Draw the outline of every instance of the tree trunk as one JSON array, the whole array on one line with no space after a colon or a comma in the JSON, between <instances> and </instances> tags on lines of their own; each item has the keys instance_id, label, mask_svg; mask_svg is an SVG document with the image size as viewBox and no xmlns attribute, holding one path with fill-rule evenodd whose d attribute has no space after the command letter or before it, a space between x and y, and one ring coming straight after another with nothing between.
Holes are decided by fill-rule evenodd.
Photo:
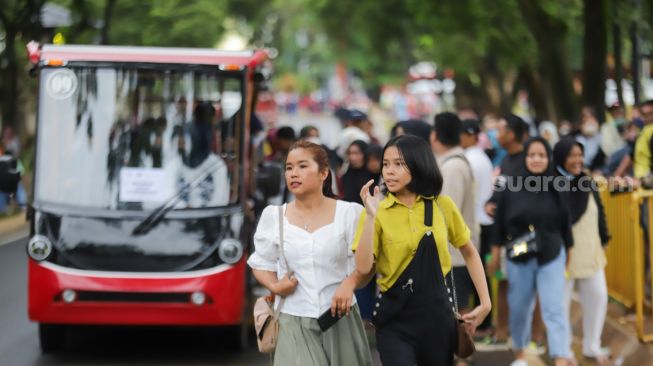
<instances>
[{"instance_id":1,"label":"tree trunk","mask_svg":"<svg viewBox=\"0 0 653 366\"><path fill-rule=\"evenodd\" d=\"M3 53L3 57L6 63L2 73L3 94L2 101L2 127L11 126L16 130L18 123L18 96L19 92L18 83L18 62L16 52L16 41L17 33L13 28L5 27L5 49Z\"/></svg>"},{"instance_id":2,"label":"tree trunk","mask_svg":"<svg viewBox=\"0 0 653 366\"><path fill-rule=\"evenodd\" d=\"M503 77L500 72L496 57L489 53L484 59L480 74L486 97L488 104L486 109L490 112L497 114L504 114L510 112L510 98L507 97L503 86Z\"/></svg>"},{"instance_id":3,"label":"tree trunk","mask_svg":"<svg viewBox=\"0 0 653 366\"><path fill-rule=\"evenodd\" d=\"M631 26L630 33L632 49L631 66L631 70L633 81L633 88L634 100L636 106L641 102L641 73L640 60L640 45L637 25L634 21Z\"/></svg>"},{"instance_id":4,"label":"tree trunk","mask_svg":"<svg viewBox=\"0 0 653 366\"><path fill-rule=\"evenodd\" d=\"M539 2L528 0L519 0L519 7L527 25L535 39L538 48L539 60L539 66L541 70L543 79L547 81L555 107L555 116L548 116L558 119L576 120L577 110L574 95L566 41L567 27L563 22L548 15Z\"/></svg>"},{"instance_id":5,"label":"tree trunk","mask_svg":"<svg viewBox=\"0 0 653 366\"><path fill-rule=\"evenodd\" d=\"M492 111L488 97L487 89L474 85L468 76L469 75L456 74L455 78L456 86L454 93L456 107L461 108L472 108L475 110L480 110L486 113Z\"/></svg>"},{"instance_id":6,"label":"tree trunk","mask_svg":"<svg viewBox=\"0 0 653 366\"><path fill-rule=\"evenodd\" d=\"M601 124L605 118L605 89L607 46L607 5L606 0L584 0L584 32L583 55L583 80L582 99L584 104L593 107L597 113L597 118Z\"/></svg>"},{"instance_id":7,"label":"tree trunk","mask_svg":"<svg viewBox=\"0 0 653 366\"><path fill-rule=\"evenodd\" d=\"M623 94L623 88L622 84L623 76L622 51L622 39L621 28L618 21L619 19L617 1L613 0L612 3L612 12L614 17L612 30L614 61L614 79L616 84L618 101L621 106L625 109L625 104Z\"/></svg>"},{"instance_id":8,"label":"tree trunk","mask_svg":"<svg viewBox=\"0 0 653 366\"><path fill-rule=\"evenodd\" d=\"M109 34L113 10L116 0L106 0L106 4L104 9L103 24L101 32L101 37L100 44L106 45L110 43Z\"/></svg>"},{"instance_id":9,"label":"tree trunk","mask_svg":"<svg viewBox=\"0 0 653 366\"><path fill-rule=\"evenodd\" d=\"M541 75L530 65L522 65L519 70L519 75L517 79L518 86L512 89L516 91L523 87L529 92L529 99L535 111L537 117L542 120L548 120L553 119L550 110L551 109L546 101L550 102L550 99L545 96L545 88L543 84Z\"/></svg>"}]
</instances>

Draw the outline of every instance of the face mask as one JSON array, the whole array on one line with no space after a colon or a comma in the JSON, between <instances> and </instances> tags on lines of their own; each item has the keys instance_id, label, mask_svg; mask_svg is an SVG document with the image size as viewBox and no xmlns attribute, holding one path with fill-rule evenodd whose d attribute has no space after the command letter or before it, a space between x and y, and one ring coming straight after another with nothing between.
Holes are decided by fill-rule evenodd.
<instances>
[{"instance_id":1,"label":"face mask","mask_svg":"<svg viewBox=\"0 0 653 366\"><path fill-rule=\"evenodd\" d=\"M597 126L594 124L584 124L582 128L582 131L583 135L587 136L591 136L589 137L596 135L598 132L598 126Z\"/></svg>"},{"instance_id":2,"label":"face mask","mask_svg":"<svg viewBox=\"0 0 653 366\"><path fill-rule=\"evenodd\" d=\"M616 118L618 119L614 119L614 124L618 127L622 127L625 123L626 122L625 119L621 118Z\"/></svg>"},{"instance_id":3,"label":"face mask","mask_svg":"<svg viewBox=\"0 0 653 366\"><path fill-rule=\"evenodd\" d=\"M497 135L498 137L498 130L496 129L490 129L488 130L487 130L486 134L493 146L498 144Z\"/></svg>"},{"instance_id":4,"label":"face mask","mask_svg":"<svg viewBox=\"0 0 653 366\"><path fill-rule=\"evenodd\" d=\"M566 126L561 126L559 130L559 135L564 136L569 135L571 131L570 127Z\"/></svg>"}]
</instances>

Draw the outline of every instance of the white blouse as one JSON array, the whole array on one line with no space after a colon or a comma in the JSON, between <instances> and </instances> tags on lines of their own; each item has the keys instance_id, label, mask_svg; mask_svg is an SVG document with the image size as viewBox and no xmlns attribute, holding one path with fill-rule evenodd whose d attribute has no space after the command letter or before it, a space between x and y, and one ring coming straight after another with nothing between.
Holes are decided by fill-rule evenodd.
<instances>
[{"instance_id":1,"label":"white blouse","mask_svg":"<svg viewBox=\"0 0 653 366\"><path fill-rule=\"evenodd\" d=\"M284 218L284 252L289 265L298 281L298 285L294 293L288 296L281 310L282 313L295 316L316 318L330 308L333 297L338 286L356 268L352 246L359 218L364 207L356 203L337 201L334 219L332 223L322 227L312 233L306 231L299 227L289 223L285 215L286 205L283 206ZM248 265L254 269L276 272L279 279L288 271L280 256L278 218L278 206L268 206L263 211L254 236L255 252L248 258ZM354 296L353 303L357 302Z\"/></svg>"}]
</instances>

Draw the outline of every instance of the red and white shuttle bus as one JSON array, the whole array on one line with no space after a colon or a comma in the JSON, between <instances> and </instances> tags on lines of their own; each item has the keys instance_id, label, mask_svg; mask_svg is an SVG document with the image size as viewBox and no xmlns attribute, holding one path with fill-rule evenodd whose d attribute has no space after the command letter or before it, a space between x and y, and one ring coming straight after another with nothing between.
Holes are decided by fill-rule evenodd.
<instances>
[{"instance_id":1,"label":"red and white shuttle bus","mask_svg":"<svg viewBox=\"0 0 653 366\"><path fill-rule=\"evenodd\" d=\"M249 131L256 84L262 81L265 51L231 52L206 49L92 46L44 46L38 49L32 47L30 55L39 79L39 92L33 201L30 208L31 232L27 250L29 257L28 311L30 320L39 323L40 342L44 353L58 350L62 345L68 325L160 325L229 326L234 331L233 344L242 345L247 334L246 245L248 233L242 232L250 171Z\"/></svg>"}]
</instances>

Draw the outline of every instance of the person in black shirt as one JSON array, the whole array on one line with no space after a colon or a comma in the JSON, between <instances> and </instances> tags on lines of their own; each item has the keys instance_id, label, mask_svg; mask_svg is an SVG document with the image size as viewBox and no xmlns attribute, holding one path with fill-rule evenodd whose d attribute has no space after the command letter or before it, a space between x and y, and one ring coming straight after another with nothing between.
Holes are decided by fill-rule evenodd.
<instances>
[{"instance_id":1,"label":"person in black shirt","mask_svg":"<svg viewBox=\"0 0 653 366\"><path fill-rule=\"evenodd\" d=\"M348 202L363 203L360 194L361 187L374 178L368 170L366 165L368 149L369 145L360 140L356 140L349 145L346 151L348 166L347 170L341 178L342 188L342 199ZM367 321L371 321L374 308L376 291L376 281L372 280L364 287L356 290L355 292L361 313L361 317Z\"/></svg>"},{"instance_id":2,"label":"person in black shirt","mask_svg":"<svg viewBox=\"0 0 653 366\"><path fill-rule=\"evenodd\" d=\"M348 166L346 172L341 176L342 188L342 198L344 201L362 204L362 201L360 197L360 188L368 182L372 178L372 174L367 169L366 165L368 144L360 140L357 140L352 142L346 151Z\"/></svg>"},{"instance_id":3,"label":"person in black shirt","mask_svg":"<svg viewBox=\"0 0 653 366\"><path fill-rule=\"evenodd\" d=\"M528 124L519 117L513 114L502 117L499 122L497 139L502 148L506 150L508 154L502 159L500 167L500 174L506 178L518 174L522 167L524 161L523 144L528 136ZM497 321L495 328L494 336L491 342L497 345L507 345L508 331L508 316L507 295L508 285L503 273L500 273L496 276L498 281L498 290L496 302L497 306ZM496 210L498 198L501 192L495 191L490 199L485 206L486 213L493 218ZM541 319L536 316L533 329L534 334L533 338L536 343L543 338L541 327ZM491 276L495 276L494 272L486 271Z\"/></svg>"},{"instance_id":4,"label":"person in black shirt","mask_svg":"<svg viewBox=\"0 0 653 366\"><path fill-rule=\"evenodd\" d=\"M517 361L524 364L525 350L530 342L532 314L535 303L535 294L538 295L543 319L547 329L548 349L550 357L555 360L555 365L567 365L571 356L569 347L570 329L563 296L565 289L565 271L573 241L569 208L562 197L562 193L556 191L553 183L554 173L551 149L543 138L533 138L524 145L525 157L520 174L513 177L513 181L499 197L495 219L495 228L493 237L492 260L488 267L491 273L498 268L500 259L499 251L501 246L534 230L536 237L537 249L507 261L509 319L510 329Z\"/></svg>"},{"instance_id":5,"label":"person in black shirt","mask_svg":"<svg viewBox=\"0 0 653 366\"><path fill-rule=\"evenodd\" d=\"M514 175L519 172L523 165L523 143L528 136L528 125L519 117L515 115L508 115L501 119L499 123L498 140L501 146L506 150L508 154L503 160L500 166L501 174L507 176Z\"/></svg>"},{"instance_id":6,"label":"person in black shirt","mask_svg":"<svg viewBox=\"0 0 653 366\"><path fill-rule=\"evenodd\" d=\"M500 120L499 125L497 138L501 146L506 150L508 154L502 161L500 167L500 174L505 177L509 177L518 174L523 165L524 157L524 150L523 143L528 136L528 125L519 117L515 115L508 115ZM489 216L494 216L499 192L495 192L486 205L485 209Z\"/></svg>"}]
</instances>

